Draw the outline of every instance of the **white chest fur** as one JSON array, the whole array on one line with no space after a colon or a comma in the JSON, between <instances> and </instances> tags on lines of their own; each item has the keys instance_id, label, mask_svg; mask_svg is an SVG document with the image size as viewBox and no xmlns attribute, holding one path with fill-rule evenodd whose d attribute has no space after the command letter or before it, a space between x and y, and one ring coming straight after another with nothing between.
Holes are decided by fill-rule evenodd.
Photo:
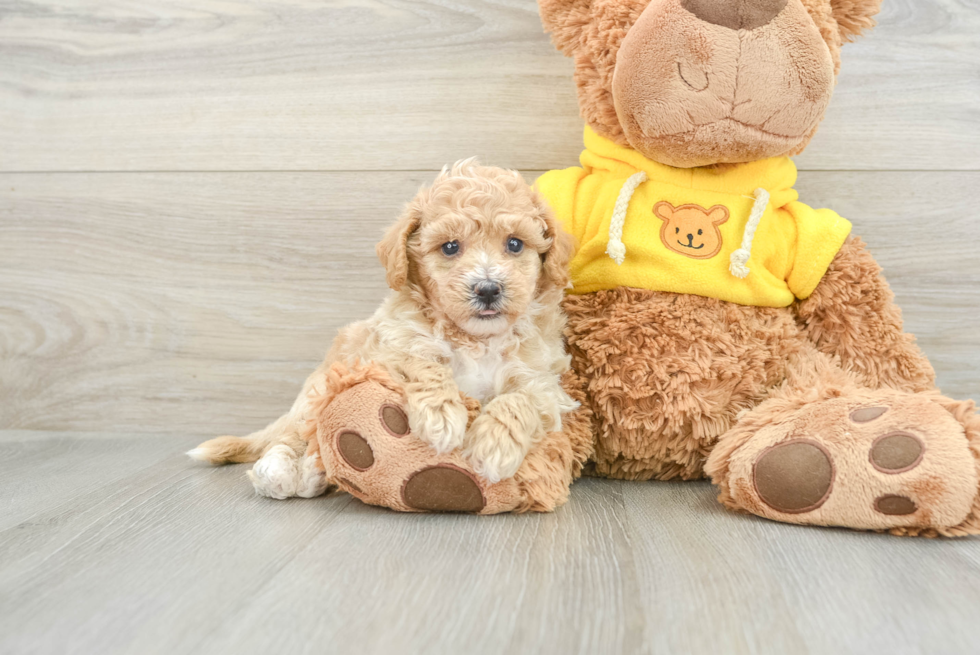
<instances>
[{"instance_id":1,"label":"white chest fur","mask_svg":"<svg viewBox=\"0 0 980 655\"><path fill-rule=\"evenodd\" d=\"M488 349L481 353L475 353L464 350L455 350L452 355L451 362L454 378L460 390L484 404L499 394L505 382L505 374L506 362L501 352L495 349Z\"/></svg>"}]
</instances>

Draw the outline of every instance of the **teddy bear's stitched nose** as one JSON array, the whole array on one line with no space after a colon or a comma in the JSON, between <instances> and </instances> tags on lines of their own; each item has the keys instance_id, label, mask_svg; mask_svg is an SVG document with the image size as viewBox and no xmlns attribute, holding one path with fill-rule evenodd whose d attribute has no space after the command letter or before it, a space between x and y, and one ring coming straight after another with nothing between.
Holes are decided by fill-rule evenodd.
<instances>
[{"instance_id":1,"label":"teddy bear's stitched nose","mask_svg":"<svg viewBox=\"0 0 980 655\"><path fill-rule=\"evenodd\" d=\"M782 11L788 0L681 0L682 6L701 20L735 30L752 30L767 24Z\"/></svg>"}]
</instances>

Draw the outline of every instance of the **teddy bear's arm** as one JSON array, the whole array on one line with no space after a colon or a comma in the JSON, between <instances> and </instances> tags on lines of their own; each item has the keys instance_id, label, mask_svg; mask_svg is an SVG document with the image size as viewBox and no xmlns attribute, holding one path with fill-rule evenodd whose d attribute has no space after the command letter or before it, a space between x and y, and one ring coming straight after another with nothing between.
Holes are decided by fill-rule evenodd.
<instances>
[{"instance_id":1,"label":"teddy bear's arm","mask_svg":"<svg viewBox=\"0 0 980 655\"><path fill-rule=\"evenodd\" d=\"M904 331L901 311L894 301L894 296L877 263L860 237L851 236L846 241L812 294L796 305L798 319L804 332L820 351L839 357L843 368L856 374L863 383L873 389L888 387L911 392L929 391L935 388L935 373L930 363L914 341L914 336Z\"/></svg>"}]
</instances>

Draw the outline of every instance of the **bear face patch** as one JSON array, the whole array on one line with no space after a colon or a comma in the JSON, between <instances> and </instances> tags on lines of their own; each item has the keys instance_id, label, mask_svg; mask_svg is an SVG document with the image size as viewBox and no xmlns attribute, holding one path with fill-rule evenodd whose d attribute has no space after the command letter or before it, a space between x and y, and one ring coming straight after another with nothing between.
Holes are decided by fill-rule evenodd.
<instances>
[{"instance_id":1,"label":"bear face patch","mask_svg":"<svg viewBox=\"0 0 980 655\"><path fill-rule=\"evenodd\" d=\"M728 209L720 204L707 209L695 204L686 204L676 207L664 200L654 206L654 214L664 222L660 234L661 242L670 250L694 259L709 259L715 256L721 249L723 241L719 227L729 219L730 214Z\"/></svg>"}]
</instances>

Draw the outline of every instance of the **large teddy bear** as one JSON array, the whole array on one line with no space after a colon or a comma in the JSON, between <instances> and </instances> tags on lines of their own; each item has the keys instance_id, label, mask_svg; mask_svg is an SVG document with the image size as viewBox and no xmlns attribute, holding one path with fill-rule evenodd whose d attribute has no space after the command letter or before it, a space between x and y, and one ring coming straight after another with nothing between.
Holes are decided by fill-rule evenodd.
<instances>
[{"instance_id":1,"label":"large teddy bear","mask_svg":"<svg viewBox=\"0 0 980 655\"><path fill-rule=\"evenodd\" d=\"M893 531L897 534L954 536L980 532L978 489L980 422L972 402L946 399L936 389L932 366L902 327L901 315L877 263L846 220L829 210L815 210L797 201L795 166L788 157L800 153L814 136L833 92L842 44L873 24L881 0L539 0L543 22L561 51L574 59L580 106L586 125L581 167L543 174L537 185L579 244L570 268L574 288L564 304L569 318L568 344L593 417L595 474L624 480L712 478L724 506L779 521Z\"/></svg>"},{"instance_id":2,"label":"large teddy bear","mask_svg":"<svg viewBox=\"0 0 980 655\"><path fill-rule=\"evenodd\" d=\"M628 480L712 478L724 506L779 521L891 531L896 534L953 536L980 533L980 420L971 401L952 401L937 392L932 367L902 327L901 315L879 267L848 221L828 209L815 210L798 201L792 156L801 152L815 133L832 94L842 43L872 25L881 0L540 0L542 19L562 52L575 58L580 107L586 122L582 166L545 173L536 185L578 244L570 268L573 287L565 301L572 368L564 377L566 388L582 407L564 418L562 431L545 436L513 478L492 485L476 476L461 454L438 455L407 432L404 388L375 365L336 366L329 374L307 438L330 482L368 502L406 511L548 511L565 500L572 480L581 473ZM343 442L354 425L358 436Z\"/></svg>"}]
</instances>

